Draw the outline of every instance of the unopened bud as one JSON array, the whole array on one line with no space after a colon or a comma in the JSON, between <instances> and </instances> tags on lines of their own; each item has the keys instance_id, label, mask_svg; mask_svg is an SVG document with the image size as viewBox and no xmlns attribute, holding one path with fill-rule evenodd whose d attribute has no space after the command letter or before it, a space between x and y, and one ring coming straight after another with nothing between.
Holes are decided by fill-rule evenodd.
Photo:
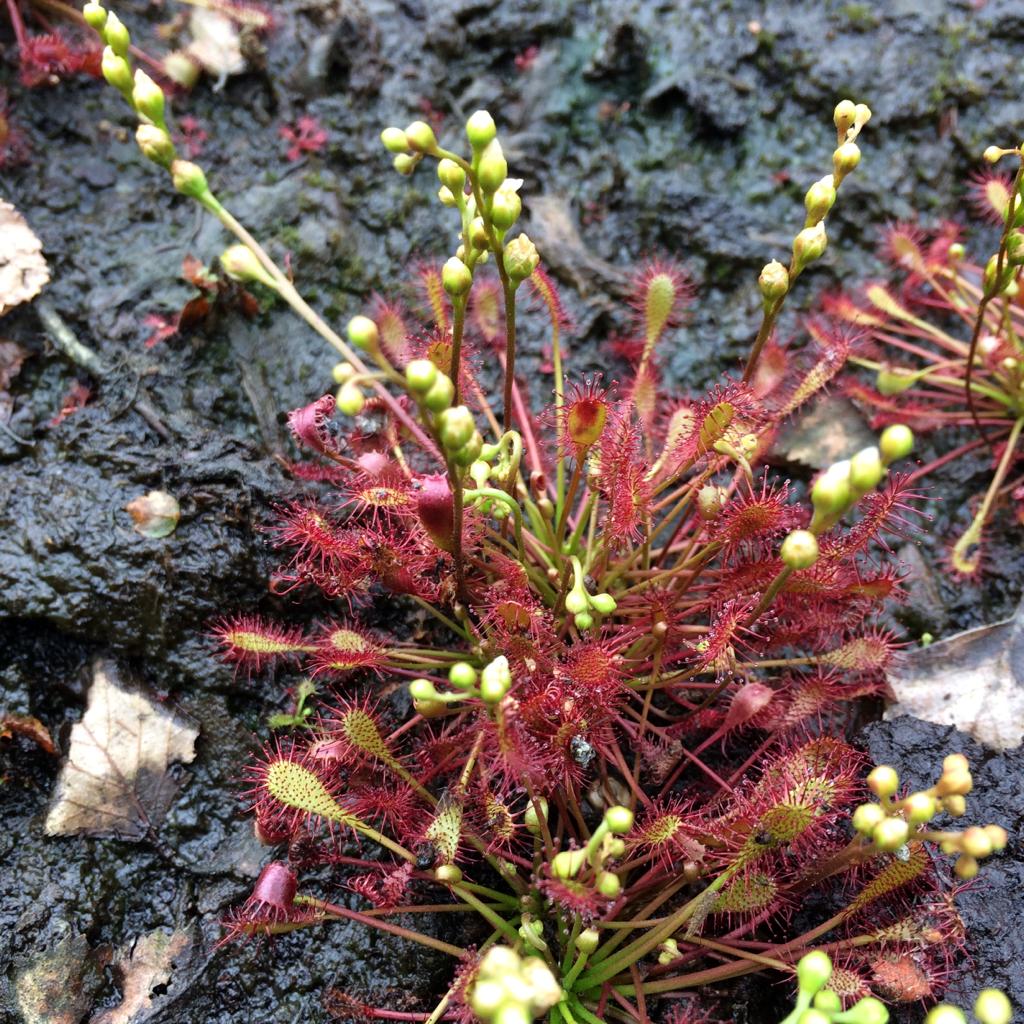
<instances>
[{"instance_id":1,"label":"unopened bud","mask_svg":"<svg viewBox=\"0 0 1024 1024\"><path fill-rule=\"evenodd\" d=\"M576 943L577 949L581 952L589 955L597 949L600 941L600 933L594 928L586 928L578 935Z\"/></svg>"},{"instance_id":2,"label":"unopened bud","mask_svg":"<svg viewBox=\"0 0 1024 1024\"><path fill-rule=\"evenodd\" d=\"M885 471L878 447L871 446L856 453L850 460L850 483L853 494L858 498L875 489L884 477Z\"/></svg>"},{"instance_id":3,"label":"unopened bud","mask_svg":"<svg viewBox=\"0 0 1024 1024\"><path fill-rule=\"evenodd\" d=\"M339 390L336 396L337 409L344 415L353 416L358 415L363 409L365 405L365 397L359 387L350 381L345 383Z\"/></svg>"},{"instance_id":4,"label":"unopened bud","mask_svg":"<svg viewBox=\"0 0 1024 1024\"><path fill-rule=\"evenodd\" d=\"M601 895L608 899L614 899L621 893L621 881L618 876L612 872L602 871L597 875L596 884L596 888Z\"/></svg>"},{"instance_id":5,"label":"unopened bud","mask_svg":"<svg viewBox=\"0 0 1024 1024\"><path fill-rule=\"evenodd\" d=\"M191 162L178 159L172 162L170 169L174 188L180 193L195 198L199 198L207 194L209 190L205 175L201 167Z\"/></svg>"},{"instance_id":6,"label":"unopened bud","mask_svg":"<svg viewBox=\"0 0 1024 1024\"><path fill-rule=\"evenodd\" d=\"M789 287L789 271L780 261L773 260L764 266L758 280L759 290L766 303L776 302L787 294Z\"/></svg>"},{"instance_id":7,"label":"unopened bud","mask_svg":"<svg viewBox=\"0 0 1024 1024\"><path fill-rule=\"evenodd\" d=\"M516 238L506 244L504 254L504 266L507 274L517 284L532 275L539 265L539 254L535 245L526 234L521 234Z\"/></svg>"},{"instance_id":8,"label":"unopened bud","mask_svg":"<svg viewBox=\"0 0 1024 1024\"><path fill-rule=\"evenodd\" d=\"M332 380L337 384L341 385L356 375L355 367L351 364L347 362L338 362L332 368Z\"/></svg>"},{"instance_id":9,"label":"unopened bud","mask_svg":"<svg viewBox=\"0 0 1024 1024\"><path fill-rule=\"evenodd\" d=\"M974 1005L974 1014L982 1024L1010 1024L1012 1017L1012 1007L1008 998L1003 992L992 988L985 988L979 994Z\"/></svg>"},{"instance_id":10,"label":"unopened bud","mask_svg":"<svg viewBox=\"0 0 1024 1024\"><path fill-rule=\"evenodd\" d=\"M907 457L913 449L914 435L910 428L902 424L895 424L886 428L880 436L878 446L883 462L887 466L899 459Z\"/></svg>"},{"instance_id":11,"label":"unopened bud","mask_svg":"<svg viewBox=\"0 0 1024 1024\"><path fill-rule=\"evenodd\" d=\"M797 272L805 268L808 264L817 260L823 255L827 246L827 237L823 222L812 227L806 228L797 234L793 242L793 250Z\"/></svg>"},{"instance_id":12,"label":"unopened bud","mask_svg":"<svg viewBox=\"0 0 1024 1024\"><path fill-rule=\"evenodd\" d=\"M452 380L446 375L438 371L436 380L427 391L423 398L423 402L427 409L434 413L438 413L448 408L452 403L454 396L454 386Z\"/></svg>"},{"instance_id":13,"label":"unopened bud","mask_svg":"<svg viewBox=\"0 0 1024 1024\"><path fill-rule=\"evenodd\" d=\"M164 127L164 121L165 99L163 91L143 70L137 69L135 73L132 97L136 110L139 115L158 127Z\"/></svg>"},{"instance_id":14,"label":"unopened bud","mask_svg":"<svg viewBox=\"0 0 1024 1024\"><path fill-rule=\"evenodd\" d=\"M475 249L482 250L487 247L488 241L486 228L482 217L476 217L471 222L469 228L469 236L471 244Z\"/></svg>"},{"instance_id":15,"label":"unopened bud","mask_svg":"<svg viewBox=\"0 0 1024 1024\"><path fill-rule=\"evenodd\" d=\"M438 377L438 369L430 359L417 359L410 362L406 368L406 381L411 390L419 394L424 394L432 388Z\"/></svg>"},{"instance_id":16,"label":"unopened bud","mask_svg":"<svg viewBox=\"0 0 1024 1024\"><path fill-rule=\"evenodd\" d=\"M607 808L604 815L604 822L612 833L620 835L626 833L633 827L634 819L634 814L628 807L618 805Z\"/></svg>"},{"instance_id":17,"label":"unopened bud","mask_svg":"<svg viewBox=\"0 0 1024 1024\"><path fill-rule=\"evenodd\" d=\"M456 465L464 468L470 466L478 460L483 446L483 440L481 434L475 429L469 440L461 447L452 453L452 460ZM505 505L499 504L494 507L494 515L499 516L508 513Z\"/></svg>"},{"instance_id":18,"label":"unopened bud","mask_svg":"<svg viewBox=\"0 0 1024 1024\"><path fill-rule=\"evenodd\" d=\"M363 315L356 315L350 319L347 325L346 332L350 342L357 348L363 351L373 352L379 348L379 332L376 323L371 319Z\"/></svg>"},{"instance_id":19,"label":"unopened bud","mask_svg":"<svg viewBox=\"0 0 1024 1024\"><path fill-rule=\"evenodd\" d=\"M434 153L438 146L434 130L424 121L416 121L408 125L404 133L409 146L413 150L420 153Z\"/></svg>"},{"instance_id":20,"label":"unopened bud","mask_svg":"<svg viewBox=\"0 0 1024 1024\"><path fill-rule=\"evenodd\" d=\"M466 406L460 405L443 411L438 418L439 433L443 446L449 451L454 451L463 447L471 438L475 429L475 424L472 414Z\"/></svg>"},{"instance_id":21,"label":"unopened bud","mask_svg":"<svg viewBox=\"0 0 1024 1024\"><path fill-rule=\"evenodd\" d=\"M834 518L839 516L849 507L851 496L849 477L850 462L845 460L834 464L821 475L811 488L811 497L816 515L825 518Z\"/></svg>"},{"instance_id":22,"label":"unopened bud","mask_svg":"<svg viewBox=\"0 0 1024 1024\"><path fill-rule=\"evenodd\" d=\"M811 227L823 220L836 201L836 190L834 186L832 176L826 176L811 186L805 196L805 206L807 213L806 227Z\"/></svg>"},{"instance_id":23,"label":"unopened bud","mask_svg":"<svg viewBox=\"0 0 1024 1024\"><path fill-rule=\"evenodd\" d=\"M234 280L244 283L257 282L276 291L276 284L273 278L259 262L254 253L246 246L241 243L228 247L221 255L220 262L226 274Z\"/></svg>"},{"instance_id":24,"label":"unopened bud","mask_svg":"<svg viewBox=\"0 0 1024 1024\"><path fill-rule=\"evenodd\" d=\"M496 136L496 125L491 115L485 110L477 110L468 120L466 124L466 133L469 141L475 150L483 150Z\"/></svg>"},{"instance_id":25,"label":"unopened bud","mask_svg":"<svg viewBox=\"0 0 1024 1024\"><path fill-rule=\"evenodd\" d=\"M851 822L855 831L863 835L870 835L878 824L888 816L880 805L873 803L866 803L857 807L852 816Z\"/></svg>"},{"instance_id":26,"label":"unopened bud","mask_svg":"<svg viewBox=\"0 0 1024 1024\"><path fill-rule=\"evenodd\" d=\"M461 166L451 159L445 158L439 161L437 170L439 181L454 193L462 193L465 186L466 177L465 172Z\"/></svg>"},{"instance_id":27,"label":"unopened bud","mask_svg":"<svg viewBox=\"0 0 1024 1024\"><path fill-rule=\"evenodd\" d=\"M517 192L510 189L502 188L496 192L492 202L491 213L492 222L496 228L502 231L508 230L520 216L522 209L522 202Z\"/></svg>"},{"instance_id":28,"label":"unopened bud","mask_svg":"<svg viewBox=\"0 0 1024 1024\"><path fill-rule=\"evenodd\" d=\"M473 279L472 272L459 257L451 257L446 262L442 270L442 283L446 292L453 297L460 297L466 295L471 290Z\"/></svg>"},{"instance_id":29,"label":"unopened bud","mask_svg":"<svg viewBox=\"0 0 1024 1024\"><path fill-rule=\"evenodd\" d=\"M867 776L867 785L876 796L888 798L893 796L899 788L899 778L897 773L891 766L881 765L874 768Z\"/></svg>"},{"instance_id":30,"label":"unopened bud","mask_svg":"<svg viewBox=\"0 0 1024 1024\"><path fill-rule=\"evenodd\" d=\"M844 99L837 104L834 110L834 123L838 132L843 136L854 123L855 111L855 105L850 99Z\"/></svg>"},{"instance_id":31,"label":"unopened bud","mask_svg":"<svg viewBox=\"0 0 1024 1024\"><path fill-rule=\"evenodd\" d=\"M936 799L926 792L915 792L906 798L904 802L904 811L909 822L913 825L923 824L931 820L937 812Z\"/></svg>"},{"instance_id":32,"label":"unopened bud","mask_svg":"<svg viewBox=\"0 0 1024 1024\"><path fill-rule=\"evenodd\" d=\"M801 570L811 567L817 562L819 555L819 547L817 539L814 534L807 530L794 530L788 534L782 544L780 551L780 556L784 565L788 568L794 570Z\"/></svg>"},{"instance_id":33,"label":"unopened bud","mask_svg":"<svg viewBox=\"0 0 1024 1024\"><path fill-rule=\"evenodd\" d=\"M805 955L797 962L796 971L799 990L802 994L814 995L826 985L832 974L832 961L824 951L816 950Z\"/></svg>"},{"instance_id":34,"label":"unopened bud","mask_svg":"<svg viewBox=\"0 0 1024 1024\"><path fill-rule=\"evenodd\" d=\"M834 151L833 158L834 178L837 185L858 166L861 158L861 151L855 142L845 142Z\"/></svg>"},{"instance_id":35,"label":"unopened bud","mask_svg":"<svg viewBox=\"0 0 1024 1024\"><path fill-rule=\"evenodd\" d=\"M84 5L82 13L85 20L88 25L95 30L102 33L107 19L107 11L99 4L91 0Z\"/></svg>"},{"instance_id":36,"label":"unopened bud","mask_svg":"<svg viewBox=\"0 0 1024 1024\"><path fill-rule=\"evenodd\" d=\"M872 839L876 847L883 851L892 852L904 845L909 837L909 824L901 818L893 818L887 817L876 826L872 833Z\"/></svg>"},{"instance_id":37,"label":"unopened bud","mask_svg":"<svg viewBox=\"0 0 1024 1024\"><path fill-rule=\"evenodd\" d=\"M482 669L480 676L480 690L481 698L487 703L497 703L502 699L511 687L513 679L507 658L503 656L499 656Z\"/></svg>"},{"instance_id":38,"label":"unopened bud","mask_svg":"<svg viewBox=\"0 0 1024 1024\"><path fill-rule=\"evenodd\" d=\"M130 45L130 36L129 31L114 12L108 12L103 29L103 37L106 43L114 53L123 58L127 57Z\"/></svg>"},{"instance_id":39,"label":"unopened bud","mask_svg":"<svg viewBox=\"0 0 1024 1024\"><path fill-rule=\"evenodd\" d=\"M393 159L392 164L395 170L399 173L405 176L411 175L415 169L420 159L420 157L411 153L399 153Z\"/></svg>"},{"instance_id":40,"label":"unopened bud","mask_svg":"<svg viewBox=\"0 0 1024 1024\"><path fill-rule=\"evenodd\" d=\"M140 124L136 131L136 141L141 151L146 158L163 167L169 168L176 155L175 148L169 135L164 129L148 124Z\"/></svg>"},{"instance_id":41,"label":"unopened bud","mask_svg":"<svg viewBox=\"0 0 1024 1024\"><path fill-rule=\"evenodd\" d=\"M481 154L477 170L477 177L481 188L486 195L496 192L507 178L508 167L499 141L495 137L488 144Z\"/></svg>"},{"instance_id":42,"label":"unopened bud","mask_svg":"<svg viewBox=\"0 0 1024 1024\"><path fill-rule=\"evenodd\" d=\"M380 137L382 143L387 150L394 154L408 154L410 150L409 141L406 136L406 133L399 128L394 126L389 126L382 130Z\"/></svg>"},{"instance_id":43,"label":"unopened bud","mask_svg":"<svg viewBox=\"0 0 1024 1024\"><path fill-rule=\"evenodd\" d=\"M121 92L127 97L130 97L132 88L132 79L130 67L124 57L116 54L112 47L108 46L104 48L101 60L101 71L106 82Z\"/></svg>"},{"instance_id":44,"label":"unopened bud","mask_svg":"<svg viewBox=\"0 0 1024 1024\"><path fill-rule=\"evenodd\" d=\"M984 828L974 826L965 829L961 836L961 849L967 854L977 859L982 859L991 855L993 851L993 846L990 838Z\"/></svg>"},{"instance_id":45,"label":"unopened bud","mask_svg":"<svg viewBox=\"0 0 1024 1024\"><path fill-rule=\"evenodd\" d=\"M983 159L990 164L994 164L1005 154L1003 149L994 145L991 145L984 150Z\"/></svg>"},{"instance_id":46,"label":"unopened bud","mask_svg":"<svg viewBox=\"0 0 1024 1024\"><path fill-rule=\"evenodd\" d=\"M960 878L964 880L969 880L974 878L979 874L980 866L976 858L966 854L959 857L954 864L954 873Z\"/></svg>"}]
</instances>

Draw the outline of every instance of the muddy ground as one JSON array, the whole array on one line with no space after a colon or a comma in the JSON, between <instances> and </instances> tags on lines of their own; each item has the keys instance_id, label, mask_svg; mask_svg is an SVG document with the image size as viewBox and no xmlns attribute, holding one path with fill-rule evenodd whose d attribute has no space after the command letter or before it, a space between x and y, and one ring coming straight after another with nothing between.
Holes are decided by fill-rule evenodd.
<instances>
[{"instance_id":1,"label":"muddy ground","mask_svg":"<svg viewBox=\"0 0 1024 1024\"><path fill-rule=\"evenodd\" d=\"M279 414L326 391L332 359L321 341L280 307L249 320L230 309L202 329L145 349L147 314L173 314L192 292L177 275L186 254L212 263L227 237L138 156L120 98L92 80L27 91L16 82L12 36L0 13L1 81L33 149L26 165L0 170L2 188L43 240L53 279L45 298L73 335L98 353L103 370L91 373L64 358L31 307L6 316L0 334L31 352L10 390L14 410L0 434L0 709L38 717L62 744L83 709L88 667L97 655L114 655L146 688L188 714L201 730L191 777L160 831L161 843L45 838L41 827L60 762L17 737L0 747L4 828L0 837L0 1011L13 1020L79 1020L121 996L98 951L162 927L189 929L190 952L139 1020L219 1024L326 1020L320 994L333 983L380 1002L441 990L448 966L355 927L282 938L273 949L213 950L219 915L245 895L262 858L229 787L267 712L285 704L273 684L240 680L213 659L204 631L218 614L255 606L300 618L310 610L273 606L265 584L274 560L260 527L291 485L273 456L293 454ZM259 68L175 101L175 114L191 114L208 134L201 160L224 202L279 255L290 252L297 282L316 307L343 323L373 290L393 294L416 256L447 254L451 230L426 172L409 181L394 174L376 139L381 126L436 114L448 140L468 112L485 105L497 117L534 223L528 227L562 285L575 322L576 368L605 368L600 344L618 328L629 271L643 255L667 253L680 258L700 285L698 302L665 359L673 381L697 389L736 365L757 326L756 272L768 257L783 256L800 219L803 189L830 169L832 105L845 94L873 106L861 168L843 187L823 263L801 281L792 306L807 309L820 289L879 273L878 228L890 220L963 216L965 180L987 144L1014 144L1024 120L1018 74L1024 54L1024 20L1019 3L622 3L282 0ZM995 530L987 574L979 585L953 584L941 570L942 554L987 468L961 461L932 483L934 531L920 540L934 586L919 590L912 628L940 633L1010 615L1021 595L1018 527ZM1009 855L961 900L975 930L956 992L998 983L1024 1003L1020 927L1002 897L1022 884L1020 864ZM15 1005L16 978L54 950L68 954L67 1016L34 1017ZM934 727L872 726L870 752L927 776L927 754L963 742ZM983 814L1021 835L1020 754L978 755L992 773ZM180 498L183 520L171 538L151 541L132 531L125 502L156 486ZM325 151L289 163L278 127L307 112L328 131ZM120 9L142 46L161 52L157 29L177 7L134 0ZM737 1020L770 1020L774 988L766 981L743 986ZM86 407L53 424L76 382L92 392ZM527 378L543 382L537 354L522 363Z\"/></svg>"}]
</instances>

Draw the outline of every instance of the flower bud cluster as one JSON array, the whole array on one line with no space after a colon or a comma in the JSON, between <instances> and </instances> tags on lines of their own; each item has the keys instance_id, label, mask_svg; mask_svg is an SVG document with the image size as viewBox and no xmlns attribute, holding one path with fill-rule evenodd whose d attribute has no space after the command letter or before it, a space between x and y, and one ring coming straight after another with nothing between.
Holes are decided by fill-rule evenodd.
<instances>
[{"instance_id":1,"label":"flower bud cluster","mask_svg":"<svg viewBox=\"0 0 1024 1024\"><path fill-rule=\"evenodd\" d=\"M818 535L836 524L843 515L868 493L876 488L883 480L888 466L895 460L906 457L912 449L914 440L912 431L904 425L894 425L887 428L880 437L878 446L871 446L860 451L850 458L834 464L818 477L810 492L814 513L809 531Z\"/></svg>"},{"instance_id":2,"label":"flower bud cluster","mask_svg":"<svg viewBox=\"0 0 1024 1024\"><path fill-rule=\"evenodd\" d=\"M974 1015L981 1024L1009 1024L1013 1016L1013 1007L1004 992L993 988L986 988L979 993L973 1007ZM967 1016L957 1007L944 1003L933 1006L924 1019L924 1024L967 1024Z\"/></svg>"},{"instance_id":3,"label":"flower bud cluster","mask_svg":"<svg viewBox=\"0 0 1024 1024\"><path fill-rule=\"evenodd\" d=\"M783 1024L830 1024L834 1021L844 1024L886 1024L890 1015L884 1004L874 997L864 997L844 1011L842 1001L836 993L825 988L832 976L833 966L830 957L822 950L815 950L802 957L795 967L798 987L796 1004L792 1012L784 1019Z\"/></svg>"},{"instance_id":4,"label":"flower bud cluster","mask_svg":"<svg viewBox=\"0 0 1024 1024\"><path fill-rule=\"evenodd\" d=\"M414 679L409 686L409 691L417 711L425 717L433 717L443 712L447 705L475 697L490 705L498 705L511 689L513 678L506 656L497 656L479 671L468 662L457 662L449 670L449 682L456 691L438 691L431 680L424 678Z\"/></svg>"},{"instance_id":5,"label":"flower bud cluster","mask_svg":"<svg viewBox=\"0 0 1024 1024\"><path fill-rule=\"evenodd\" d=\"M867 785L879 799L879 803L865 803L855 810L851 820L855 830L871 840L879 850L890 852L900 849L913 834L937 841L943 853L959 856L953 870L963 879L974 878L978 871L978 861L1005 848L1008 840L1006 831L998 825L974 826L959 832L944 831L939 833L924 831L914 832L942 811L959 818L966 812L966 797L974 787L967 759L962 754L950 754L944 760L942 773L936 784L926 790L914 792L900 799L895 799L900 783L898 773L891 766L877 766L867 777Z\"/></svg>"},{"instance_id":6,"label":"flower bud cluster","mask_svg":"<svg viewBox=\"0 0 1024 1024\"><path fill-rule=\"evenodd\" d=\"M587 883L605 899L615 899L621 891L621 881L618 875L608 867L608 862L619 859L625 853L626 845L621 836L630 831L634 822L633 812L628 807L616 805L606 810L601 822L593 833L585 847L578 849L562 850L553 857L550 866L551 875L562 880L574 879Z\"/></svg>"},{"instance_id":7,"label":"flower bud cluster","mask_svg":"<svg viewBox=\"0 0 1024 1024\"><path fill-rule=\"evenodd\" d=\"M484 956L479 965L469 997L470 1006L480 1019L490 1024L526 1024L561 1000L562 989L544 960L537 956L522 956L507 946L493 946Z\"/></svg>"},{"instance_id":8,"label":"flower bud cluster","mask_svg":"<svg viewBox=\"0 0 1024 1024\"><path fill-rule=\"evenodd\" d=\"M608 615L615 611L617 606L613 597L607 593L590 594L586 587L582 565L578 557L572 556L570 560L573 568L574 580L573 586L566 595L564 605L567 612L573 616L577 630L588 630L594 626L594 612L598 615Z\"/></svg>"}]
</instances>

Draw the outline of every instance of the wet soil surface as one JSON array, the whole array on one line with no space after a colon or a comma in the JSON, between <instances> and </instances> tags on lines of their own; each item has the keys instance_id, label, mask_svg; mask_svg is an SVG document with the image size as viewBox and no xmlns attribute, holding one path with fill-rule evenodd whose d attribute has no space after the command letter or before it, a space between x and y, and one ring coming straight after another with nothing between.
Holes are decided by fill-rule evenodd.
<instances>
[{"instance_id":1,"label":"wet soil surface","mask_svg":"<svg viewBox=\"0 0 1024 1024\"><path fill-rule=\"evenodd\" d=\"M15 980L41 956L68 949L87 967L65 984L83 996L62 1020L119 1000L116 976L96 953L158 928L191 928L191 951L142 1019L216 1024L327 1019L320 996L333 982L368 1000L418 1008L444 987L449 965L357 927L283 937L272 949L214 950L219 915L245 895L262 859L230 787L268 712L286 703L273 684L239 679L213 660L204 632L216 615L247 607L308 619L311 609L277 606L266 594L273 557L260 526L292 485L273 456L293 453L278 415L328 390L331 359L320 340L279 307L249 319L229 310L202 329L146 349L147 314L173 315L193 291L176 276L186 254L211 263L228 239L138 157L125 109L112 90L81 80L25 92L9 61L0 76L11 97L10 117L31 139L31 162L1 171L3 189L43 240L53 279L45 297L71 333L98 353L104 371L92 374L61 356L34 308L7 315L0 334L30 352L10 390L14 410L0 436L0 708L40 718L61 745L83 710L88 667L96 654L115 655L149 693L174 704L201 728L196 761L156 843L45 838L41 826L60 762L17 737L1 747L0 1011L16 1021ZM451 230L427 172L410 181L393 174L376 138L381 126L435 114L452 142L464 115L484 105L499 119L512 169L523 176L530 231L560 282L574 321L575 369L605 369L601 343L620 328L629 272L643 255L674 254L701 286L692 316L665 351L666 374L680 387L700 389L737 364L757 326L754 277L766 258L783 255L800 219L803 188L829 170L832 105L844 94L870 103L875 115L864 137L864 163L842 190L823 263L799 282L792 309L809 308L820 289L882 272L875 248L885 221L962 215L964 181L986 144L1013 144L1024 116L1018 73L1024 53L1024 19L1015 0L963 3L644 3L281 0L260 69L175 101L209 135L201 159L225 204L280 256L289 253L297 281L314 306L343 323L374 289L392 295L416 256L446 254ZM979 585L952 584L940 569L943 551L988 469L962 460L933 482L934 533L920 537L928 585L918 589L912 629L946 631L1008 616L1021 594L1017 527L994 530L988 573ZM1004 893L1022 890L1020 861L1004 855L960 901L972 930L972 962L953 983L958 994L999 983L1021 1000L1019 926ZM870 753L923 780L957 737L904 720L869 731ZM1001 821L1020 839L1019 756L970 753L985 764L984 819ZM182 522L171 538L150 541L134 532L123 505L152 488L167 489L182 502ZM318 118L330 138L324 152L289 163L278 128L305 113ZM161 52L157 29L173 7L132 0L120 11L143 47ZM75 383L91 389L87 406L53 423ZM746 985L741 1019L758 1020L758 992ZM547 388L538 356L523 359L524 376ZM6 23L0 21L5 57L16 53Z\"/></svg>"}]
</instances>

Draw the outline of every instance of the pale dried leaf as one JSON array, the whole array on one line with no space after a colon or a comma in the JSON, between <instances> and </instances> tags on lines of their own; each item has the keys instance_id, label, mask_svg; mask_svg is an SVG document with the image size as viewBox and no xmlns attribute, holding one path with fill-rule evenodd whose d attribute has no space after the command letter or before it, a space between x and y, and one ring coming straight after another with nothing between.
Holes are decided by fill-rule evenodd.
<instances>
[{"instance_id":1,"label":"pale dried leaf","mask_svg":"<svg viewBox=\"0 0 1024 1024\"><path fill-rule=\"evenodd\" d=\"M192 944L192 937L188 931L168 931L158 930L139 937L115 952L113 966L123 998L118 1006L96 1013L88 1024L142 1024L161 1011L160 1003L166 1001L168 984L174 972L174 960L182 955ZM154 993L154 988L163 986L163 993Z\"/></svg>"},{"instance_id":2,"label":"pale dried leaf","mask_svg":"<svg viewBox=\"0 0 1024 1024\"><path fill-rule=\"evenodd\" d=\"M216 11L203 8L193 8L190 19L190 29L193 39L185 50L192 58L200 63L206 71L221 83L229 76L243 72L247 66L242 51L239 31L229 17Z\"/></svg>"},{"instance_id":3,"label":"pale dried leaf","mask_svg":"<svg viewBox=\"0 0 1024 1024\"><path fill-rule=\"evenodd\" d=\"M198 730L123 682L113 662L99 661L95 664L85 715L72 729L70 749L44 826L48 835L85 834L94 836L111 835L126 839L141 839L161 822L182 783L182 778L171 769L172 764L192 762Z\"/></svg>"},{"instance_id":4,"label":"pale dried leaf","mask_svg":"<svg viewBox=\"0 0 1024 1024\"><path fill-rule=\"evenodd\" d=\"M823 469L852 455L863 448L876 444L876 439L856 407L845 398L830 395L821 398L789 424L784 427L775 445L775 451L788 460L816 469Z\"/></svg>"},{"instance_id":5,"label":"pale dried leaf","mask_svg":"<svg viewBox=\"0 0 1024 1024\"><path fill-rule=\"evenodd\" d=\"M933 723L954 726L994 750L1004 750L1020 746L1024 737L1024 607L1023 603L1012 619L963 632L907 654L888 670L888 682L898 702L889 709L888 715L908 714Z\"/></svg>"},{"instance_id":6,"label":"pale dried leaf","mask_svg":"<svg viewBox=\"0 0 1024 1024\"><path fill-rule=\"evenodd\" d=\"M0 316L17 305L34 298L51 278L42 253L42 244L13 205L0 198Z\"/></svg>"}]
</instances>

